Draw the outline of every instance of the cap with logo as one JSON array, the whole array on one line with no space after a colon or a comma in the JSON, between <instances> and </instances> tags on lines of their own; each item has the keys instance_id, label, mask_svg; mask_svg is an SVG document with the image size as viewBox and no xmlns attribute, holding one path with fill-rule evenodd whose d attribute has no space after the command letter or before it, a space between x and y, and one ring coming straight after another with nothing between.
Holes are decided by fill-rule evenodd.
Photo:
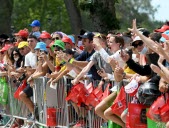
<instances>
[{"instance_id":1,"label":"cap with logo","mask_svg":"<svg viewBox=\"0 0 169 128\"><path fill-rule=\"evenodd\" d=\"M94 34L91 32L87 32L83 35L80 35L77 37L86 38L90 40L93 40Z\"/></svg>"}]
</instances>

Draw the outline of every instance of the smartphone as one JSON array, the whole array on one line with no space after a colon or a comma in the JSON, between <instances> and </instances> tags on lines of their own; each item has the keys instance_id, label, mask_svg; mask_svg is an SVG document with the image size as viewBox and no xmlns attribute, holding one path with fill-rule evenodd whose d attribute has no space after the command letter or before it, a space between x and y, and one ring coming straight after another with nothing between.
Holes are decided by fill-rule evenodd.
<instances>
[{"instance_id":1,"label":"smartphone","mask_svg":"<svg viewBox=\"0 0 169 128\"><path fill-rule=\"evenodd\" d=\"M120 46L120 50L121 54L123 52L122 49L123 51L123 46L121 44Z\"/></svg>"},{"instance_id":2,"label":"smartphone","mask_svg":"<svg viewBox=\"0 0 169 128\"><path fill-rule=\"evenodd\" d=\"M124 46L120 45L120 55L122 58L123 54L123 47Z\"/></svg>"}]
</instances>

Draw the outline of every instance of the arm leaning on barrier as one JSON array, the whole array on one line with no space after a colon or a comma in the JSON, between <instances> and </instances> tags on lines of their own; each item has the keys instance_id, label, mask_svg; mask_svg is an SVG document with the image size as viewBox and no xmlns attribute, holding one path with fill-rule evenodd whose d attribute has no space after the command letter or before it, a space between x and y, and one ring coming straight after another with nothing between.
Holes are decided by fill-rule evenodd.
<instances>
[{"instance_id":1,"label":"arm leaning on barrier","mask_svg":"<svg viewBox=\"0 0 169 128\"><path fill-rule=\"evenodd\" d=\"M45 76L46 72L47 74L48 68L47 63L44 63L41 68L44 70L39 71L37 67L37 69L34 73L34 74L31 75L27 80L27 82L31 84L32 87L33 83L33 79L37 78L41 76Z\"/></svg>"},{"instance_id":2,"label":"arm leaning on barrier","mask_svg":"<svg viewBox=\"0 0 169 128\"><path fill-rule=\"evenodd\" d=\"M70 61L70 58L68 56L67 57L65 53L62 57L62 58L66 63L67 66L72 67L76 67L82 69L88 64L88 61L78 61L74 59L73 61Z\"/></svg>"},{"instance_id":3,"label":"arm leaning on barrier","mask_svg":"<svg viewBox=\"0 0 169 128\"><path fill-rule=\"evenodd\" d=\"M91 61L86 65L88 66L84 67L77 77L73 80L70 82L74 85L77 84L82 77L87 73L94 64L94 63L95 62Z\"/></svg>"},{"instance_id":4,"label":"arm leaning on barrier","mask_svg":"<svg viewBox=\"0 0 169 128\"><path fill-rule=\"evenodd\" d=\"M69 71L70 70L66 69L64 70L57 74L59 75L52 81L50 82L53 84L55 84L59 79L63 78L63 76L67 74Z\"/></svg>"},{"instance_id":5,"label":"arm leaning on barrier","mask_svg":"<svg viewBox=\"0 0 169 128\"><path fill-rule=\"evenodd\" d=\"M55 71L55 67L51 61L47 58L47 55L43 54L42 56L44 60L47 64L50 70L53 72Z\"/></svg>"}]
</instances>

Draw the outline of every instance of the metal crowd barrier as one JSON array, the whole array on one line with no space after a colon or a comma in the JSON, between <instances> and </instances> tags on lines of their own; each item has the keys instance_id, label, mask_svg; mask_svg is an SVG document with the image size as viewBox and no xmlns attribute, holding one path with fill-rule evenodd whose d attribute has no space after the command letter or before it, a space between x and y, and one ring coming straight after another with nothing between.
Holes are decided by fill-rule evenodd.
<instances>
[{"instance_id":1,"label":"metal crowd barrier","mask_svg":"<svg viewBox=\"0 0 169 128\"><path fill-rule=\"evenodd\" d=\"M55 108L56 110L56 117L57 127L71 127L76 124L77 120L81 120L77 113L76 112L71 102L67 102L65 99L68 93L72 87L71 80L73 80L69 78L65 76L63 78L59 80L56 84L56 89L51 88L46 84L47 82L47 78L43 77L34 80L35 84L33 89L34 91L34 95L32 100L34 103L34 108L38 108L39 120L40 121L36 121L32 124L32 128L38 125L47 127L46 122L47 124L47 114L46 112L47 108ZM10 124L12 125L15 121L16 118L20 119L27 120L27 115L29 114L29 110L27 108L21 101L14 98L13 95L19 85L14 84L12 79L10 80L9 81L9 105L8 103L10 110L9 108L8 114L6 113L3 115L7 115L11 118L9 121L6 125ZM82 107L79 111L80 114L84 114L83 118L85 123L85 128L98 128L102 125L103 119L99 117L95 114L94 108L90 110L86 110L86 109ZM86 86L91 82L96 86L98 85L99 81L93 81L85 80L85 86Z\"/></svg>"},{"instance_id":2,"label":"metal crowd barrier","mask_svg":"<svg viewBox=\"0 0 169 128\"><path fill-rule=\"evenodd\" d=\"M29 112L27 108L24 104L13 97L14 92L15 92L18 87L20 83L14 83L13 80L15 79L6 79L6 80L8 83L9 92L8 95L8 103L5 108L5 110L1 111L1 113L0 114L4 116L7 116L11 119L6 123L5 127L10 126L9 124L11 124L11 125L17 120L15 120L16 118L25 120L26 119Z\"/></svg>"},{"instance_id":3,"label":"metal crowd barrier","mask_svg":"<svg viewBox=\"0 0 169 128\"><path fill-rule=\"evenodd\" d=\"M48 120L47 109L50 108L54 108L56 111L55 110L56 118L55 120L57 125L52 127L57 127L68 128L73 127L76 123L77 121L82 120L86 123L85 124L84 128L100 128L101 125L103 121L103 119L99 117L95 114L94 108L88 110L84 107L81 107L77 109L79 110L77 114L77 112L70 101L67 102L65 99L68 93L72 87L71 81L72 79L68 77L64 76L63 78L58 81L55 85L56 85L56 89L51 88L51 87L46 84L48 80L47 78L43 77L38 78L34 80L35 85L33 89L34 95L32 99L32 100L37 111L38 109L39 120L34 121L30 127L31 128L39 128L42 126L47 127L47 118ZM7 105L5 107L6 109L5 113L1 113L1 115L7 116L11 119L6 123L5 127L9 126L11 127L13 123L14 123L16 119L22 119L26 121L27 119L27 115L30 113L26 106L19 100L15 99L13 96L14 92L15 92L19 85L13 82L13 79L9 79L11 80L8 80L9 92L9 101ZM129 81L123 81L123 83L116 83L119 87L123 84L123 85L127 85ZM131 102L132 98L127 94L126 93L127 99L127 103ZM92 81L87 80L85 80L85 86L89 84ZM93 85L98 85L98 81L93 81L92 80ZM83 115L83 118L79 118L78 114L81 114ZM114 80L111 85L115 84Z\"/></svg>"}]
</instances>

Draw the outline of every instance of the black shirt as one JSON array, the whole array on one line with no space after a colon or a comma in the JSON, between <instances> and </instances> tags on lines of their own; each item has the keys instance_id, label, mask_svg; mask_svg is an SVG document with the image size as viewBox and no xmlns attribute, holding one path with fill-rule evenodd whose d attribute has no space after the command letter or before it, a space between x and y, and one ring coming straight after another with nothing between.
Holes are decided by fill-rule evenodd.
<instances>
[{"instance_id":1,"label":"black shirt","mask_svg":"<svg viewBox=\"0 0 169 128\"><path fill-rule=\"evenodd\" d=\"M132 70L140 75L144 76L148 76L151 75L152 71L150 65L148 65L148 64L143 66L138 64L139 63L134 62L134 60L130 59L126 62L129 68L132 69Z\"/></svg>"}]
</instances>

